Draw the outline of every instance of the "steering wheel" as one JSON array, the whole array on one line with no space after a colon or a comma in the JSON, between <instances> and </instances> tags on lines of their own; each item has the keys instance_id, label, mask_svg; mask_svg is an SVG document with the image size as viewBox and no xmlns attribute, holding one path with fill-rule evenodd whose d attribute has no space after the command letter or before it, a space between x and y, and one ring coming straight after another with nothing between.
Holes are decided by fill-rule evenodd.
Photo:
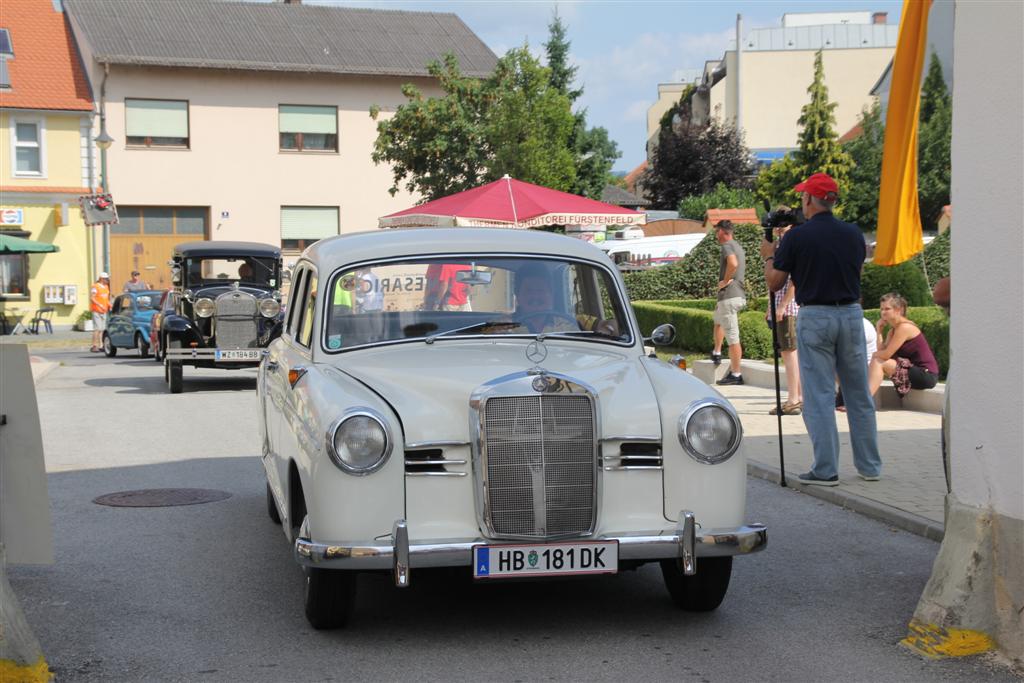
<instances>
[{"instance_id":1,"label":"steering wheel","mask_svg":"<svg viewBox=\"0 0 1024 683\"><path fill-rule=\"evenodd\" d=\"M549 317L563 320L569 323L577 329L579 329L579 324L575 317L568 315L563 312L550 309L551 310L536 311L520 315L519 318L524 324L528 321L538 318L545 318Z\"/></svg>"}]
</instances>

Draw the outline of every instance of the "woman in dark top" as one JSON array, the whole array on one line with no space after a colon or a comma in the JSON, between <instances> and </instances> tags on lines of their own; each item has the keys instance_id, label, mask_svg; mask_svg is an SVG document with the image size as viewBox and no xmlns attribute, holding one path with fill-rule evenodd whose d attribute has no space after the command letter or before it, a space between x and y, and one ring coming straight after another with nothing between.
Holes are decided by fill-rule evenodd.
<instances>
[{"instance_id":1,"label":"woman in dark top","mask_svg":"<svg viewBox=\"0 0 1024 683\"><path fill-rule=\"evenodd\" d=\"M869 364L869 388L874 395L883 379L890 377L901 399L912 389L930 389L937 384L939 367L922 331L906 317L907 302L900 294L892 292L882 296L880 303L881 318L876 326L880 339L885 326L889 327L884 343L872 357Z\"/></svg>"}]
</instances>

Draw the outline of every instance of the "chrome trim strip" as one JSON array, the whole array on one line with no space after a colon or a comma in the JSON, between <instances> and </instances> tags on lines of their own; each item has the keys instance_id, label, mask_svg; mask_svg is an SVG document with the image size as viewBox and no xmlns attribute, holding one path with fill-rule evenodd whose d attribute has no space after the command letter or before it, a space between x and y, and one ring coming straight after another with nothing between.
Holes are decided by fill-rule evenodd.
<instances>
[{"instance_id":1,"label":"chrome trim strip","mask_svg":"<svg viewBox=\"0 0 1024 683\"><path fill-rule=\"evenodd\" d=\"M419 450L435 448L453 447L464 446L469 446L471 442L465 441L450 440L452 441L430 441L406 443L404 447L404 451L415 450Z\"/></svg>"},{"instance_id":2,"label":"chrome trim strip","mask_svg":"<svg viewBox=\"0 0 1024 683\"><path fill-rule=\"evenodd\" d=\"M382 544L378 541L327 543L313 542L304 532L294 543L294 558L300 565L332 568L374 570L392 570L394 563L395 547L393 543ZM694 542L694 557L734 556L759 552L765 549L767 542L767 529L765 525L753 523L735 528L701 530L695 527ZM654 530L636 532L606 533L592 539L618 541L620 560L653 561L663 559L682 558L684 538L678 530ZM468 539L425 540L410 542L408 549L408 568L427 568L471 565L473 545L501 543L493 539L476 538Z\"/></svg>"},{"instance_id":3,"label":"chrome trim strip","mask_svg":"<svg viewBox=\"0 0 1024 683\"><path fill-rule=\"evenodd\" d=\"M468 472L406 472L404 476L411 477L463 477L468 476Z\"/></svg>"},{"instance_id":4,"label":"chrome trim strip","mask_svg":"<svg viewBox=\"0 0 1024 683\"><path fill-rule=\"evenodd\" d=\"M435 459L425 460L405 459L405 466L416 465L465 465L467 461L465 460L457 460Z\"/></svg>"},{"instance_id":5,"label":"chrome trim strip","mask_svg":"<svg viewBox=\"0 0 1024 683\"><path fill-rule=\"evenodd\" d=\"M661 436L638 435L611 435L611 436L600 437L600 441L616 441L639 442L661 442L662 438Z\"/></svg>"},{"instance_id":6,"label":"chrome trim strip","mask_svg":"<svg viewBox=\"0 0 1024 683\"><path fill-rule=\"evenodd\" d=\"M605 459L617 459L621 461L639 461L662 460L662 455L622 454L613 454L605 456Z\"/></svg>"},{"instance_id":7,"label":"chrome trim strip","mask_svg":"<svg viewBox=\"0 0 1024 683\"><path fill-rule=\"evenodd\" d=\"M648 470L661 471L664 469L662 465L613 465L609 466L605 466L604 471L616 471L639 470Z\"/></svg>"}]
</instances>

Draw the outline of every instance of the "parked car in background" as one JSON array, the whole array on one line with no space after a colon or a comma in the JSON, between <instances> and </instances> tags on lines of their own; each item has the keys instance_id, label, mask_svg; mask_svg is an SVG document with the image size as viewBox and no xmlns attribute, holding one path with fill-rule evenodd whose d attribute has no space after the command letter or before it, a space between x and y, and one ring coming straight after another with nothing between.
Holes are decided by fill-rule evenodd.
<instances>
[{"instance_id":1,"label":"parked car in background","mask_svg":"<svg viewBox=\"0 0 1024 683\"><path fill-rule=\"evenodd\" d=\"M115 357L118 349L131 348L137 349L141 357L146 358L150 352L150 322L157 311L155 306L163 292L156 290L141 290L124 293L115 297L108 317L106 330L102 337L102 347L106 356Z\"/></svg>"},{"instance_id":2,"label":"parked car in background","mask_svg":"<svg viewBox=\"0 0 1024 683\"><path fill-rule=\"evenodd\" d=\"M306 574L305 614L315 629L344 626L353 607L357 572L390 572L397 587L407 587L420 569L463 566L467 576L482 581L615 573L651 562L660 563L669 594L680 609L714 610L726 595L734 556L765 548L766 527L745 522L746 466L740 420L731 405L705 383L644 352L644 343L670 344L675 330L662 324L646 340L629 305L621 276L608 256L586 242L543 232L481 228L372 231L321 240L304 251L292 275L287 318L281 337L271 344L258 376L259 415L268 515L281 526Z\"/></svg>"},{"instance_id":3,"label":"parked car in background","mask_svg":"<svg viewBox=\"0 0 1024 683\"><path fill-rule=\"evenodd\" d=\"M160 332L164 314L174 309L173 290L169 289L163 292L157 305L157 312L153 317L150 324L150 347L151 353L155 361L159 363L163 363L163 358Z\"/></svg>"},{"instance_id":4,"label":"parked car in background","mask_svg":"<svg viewBox=\"0 0 1024 683\"><path fill-rule=\"evenodd\" d=\"M256 366L262 360L265 348L280 335L282 318L281 309L281 260L279 247L250 242L203 241L179 244L175 249L171 268L172 292L168 295L172 306L162 315L159 347L164 358L165 378L171 393L180 393L183 388L183 366L235 369Z\"/></svg>"}]
</instances>

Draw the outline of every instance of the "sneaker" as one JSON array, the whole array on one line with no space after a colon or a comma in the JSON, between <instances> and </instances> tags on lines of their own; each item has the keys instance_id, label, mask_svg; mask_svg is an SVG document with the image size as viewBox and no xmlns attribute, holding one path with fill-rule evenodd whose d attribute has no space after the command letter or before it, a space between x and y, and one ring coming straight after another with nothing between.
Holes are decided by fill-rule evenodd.
<instances>
[{"instance_id":1,"label":"sneaker","mask_svg":"<svg viewBox=\"0 0 1024 683\"><path fill-rule=\"evenodd\" d=\"M861 480L872 482L880 480L880 475L868 475L858 472L858 476Z\"/></svg>"},{"instance_id":2,"label":"sneaker","mask_svg":"<svg viewBox=\"0 0 1024 683\"><path fill-rule=\"evenodd\" d=\"M710 355L710 359L713 363L713 365L717 367L721 364L721 353L716 353L712 352Z\"/></svg>"},{"instance_id":3,"label":"sneaker","mask_svg":"<svg viewBox=\"0 0 1024 683\"><path fill-rule=\"evenodd\" d=\"M736 375L729 371L724 377L716 382L717 385L743 385L744 381L741 375Z\"/></svg>"},{"instance_id":4,"label":"sneaker","mask_svg":"<svg viewBox=\"0 0 1024 683\"><path fill-rule=\"evenodd\" d=\"M798 476L798 483L805 485L838 486L839 478L836 474L830 478L826 479L816 477L813 473L807 472Z\"/></svg>"}]
</instances>

